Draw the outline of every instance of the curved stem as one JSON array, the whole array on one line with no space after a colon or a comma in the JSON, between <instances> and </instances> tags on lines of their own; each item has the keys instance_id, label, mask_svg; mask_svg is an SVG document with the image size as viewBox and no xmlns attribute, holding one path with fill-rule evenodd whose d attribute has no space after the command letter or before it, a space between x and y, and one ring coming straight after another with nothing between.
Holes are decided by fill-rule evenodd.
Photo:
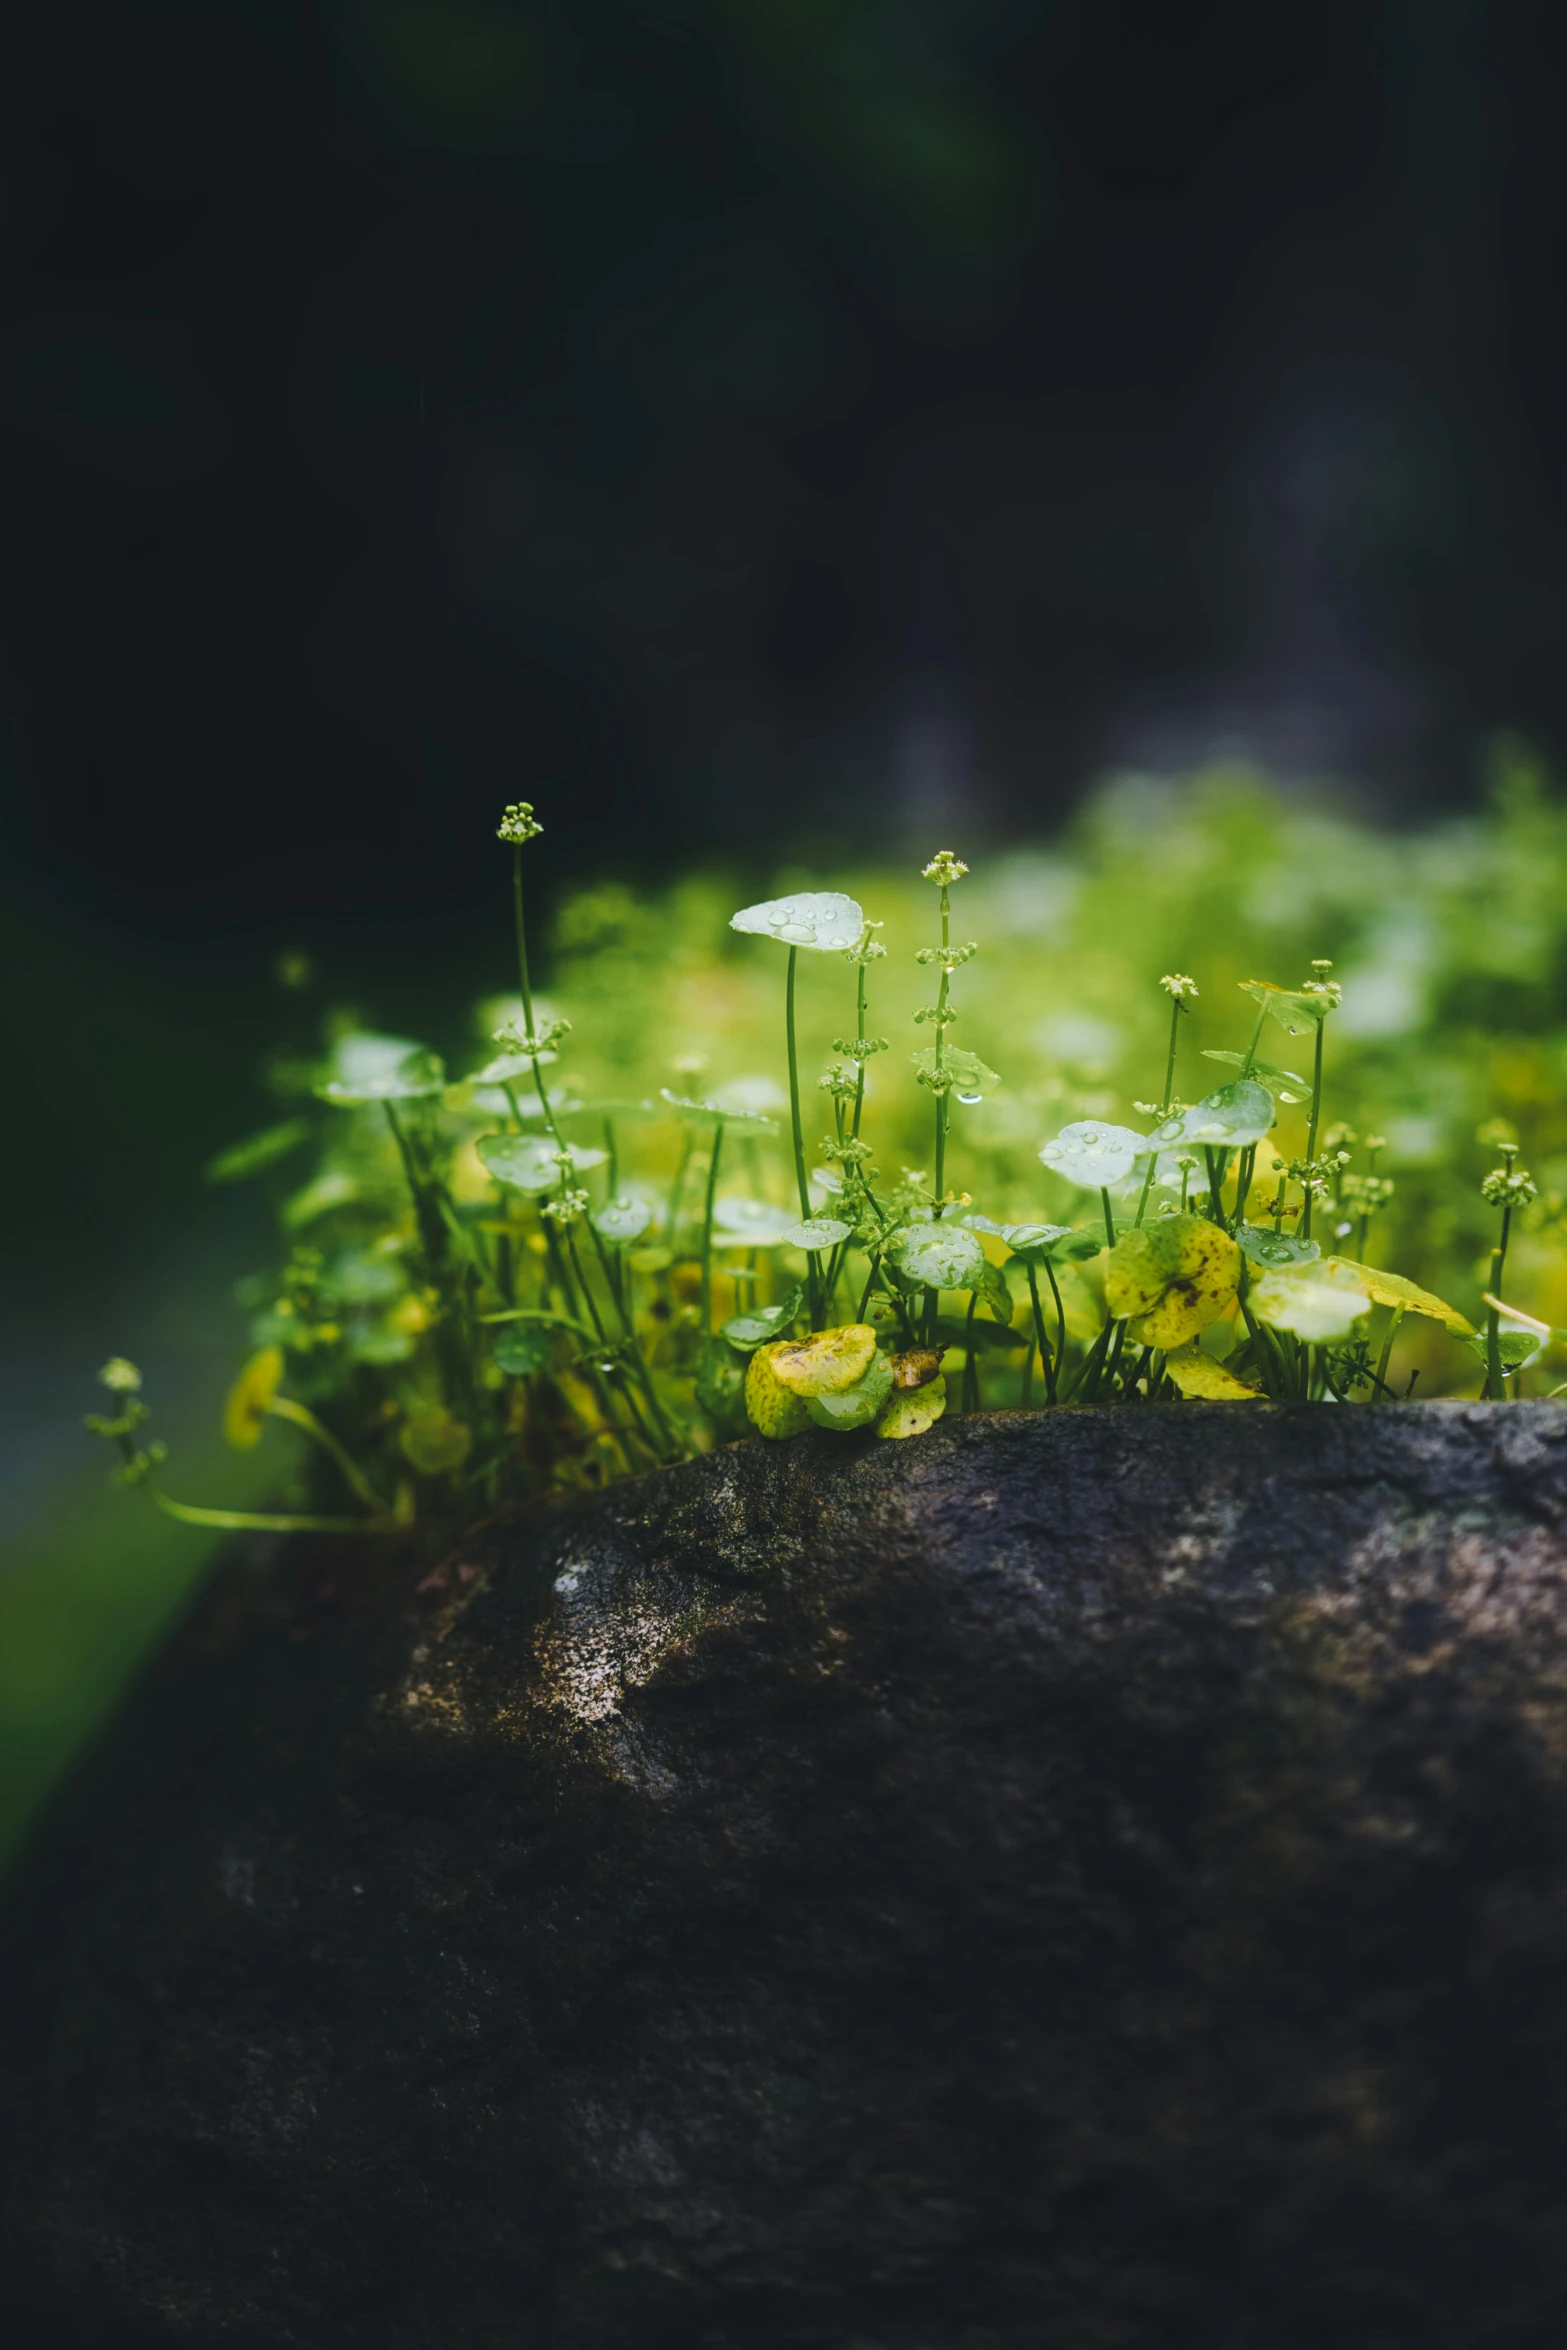
<instances>
[{"instance_id":1,"label":"curved stem","mask_svg":"<svg viewBox=\"0 0 1567 2350\"><path fill-rule=\"evenodd\" d=\"M1393 1309L1386 1332L1375 1375L1379 1387L1385 1386L1393 1346L1405 1312L1404 1306L1400 1305Z\"/></svg>"},{"instance_id":2,"label":"curved stem","mask_svg":"<svg viewBox=\"0 0 1567 2350\"><path fill-rule=\"evenodd\" d=\"M326 1451L352 1489L374 1512L385 1512L387 1505L371 1486L358 1465L335 1434L306 1407L290 1398L275 1394L267 1408L268 1413L300 1428Z\"/></svg>"},{"instance_id":3,"label":"curved stem","mask_svg":"<svg viewBox=\"0 0 1567 2350\"><path fill-rule=\"evenodd\" d=\"M484 1326L520 1321L534 1321L571 1331L587 1340L591 1344L599 1343L594 1331L584 1323L569 1316L534 1308L514 1308L477 1317L478 1321Z\"/></svg>"},{"instance_id":4,"label":"curved stem","mask_svg":"<svg viewBox=\"0 0 1567 2350\"><path fill-rule=\"evenodd\" d=\"M1049 1391L1052 1404L1058 1400L1058 1373L1064 1361L1066 1333L1064 1306L1052 1263L1046 1258L1045 1267L1055 1306L1057 1322L1057 1344L1055 1356L1049 1370Z\"/></svg>"},{"instance_id":5,"label":"curved stem","mask_svg":"<svg viewBox=\"0 0 1567 2350\"><path fill-rule=\"evenodd\" d=\"M205 1508L176 1501L149 1483L147 1489L154 1504L170 1517L184 1523L223 1530L285 1532L385 1533L396 1530L396 1520L383 1510L375 1517L342 1518L308 1515L276 1514Z\"/></svg>"}]
</instances>

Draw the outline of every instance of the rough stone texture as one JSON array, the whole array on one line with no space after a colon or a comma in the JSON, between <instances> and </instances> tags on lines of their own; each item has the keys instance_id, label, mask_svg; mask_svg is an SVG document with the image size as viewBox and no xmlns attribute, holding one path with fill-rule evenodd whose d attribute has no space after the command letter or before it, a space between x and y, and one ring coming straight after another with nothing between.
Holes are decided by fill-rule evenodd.
<instances>
[{"instance_id":1,"label":"rough stone texture","mask_svg":"<svg viewBox=\"0 0 1567 2350\"><path fill-rule=\"evenodd\" d=\"M53 1824L12 1913L3 1965L8 2308L33 2311L30 2344L325 2350L1524 2350L1567 2339L1567 1417L1545 1405L1194 1409L959 1420L908 1446L826 1437L740 1446L561 1516L481 1532L419 1592L420 1567L321 1550L236 1558Z\"/></svg>"}]
</instances>

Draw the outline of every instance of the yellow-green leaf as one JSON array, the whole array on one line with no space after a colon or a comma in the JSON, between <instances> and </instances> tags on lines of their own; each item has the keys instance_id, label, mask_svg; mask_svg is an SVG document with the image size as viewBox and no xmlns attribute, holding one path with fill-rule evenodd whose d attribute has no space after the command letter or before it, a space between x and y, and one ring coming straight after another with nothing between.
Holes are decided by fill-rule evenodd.
<instances>
[{"instance_id":1,"label":"yellow-green leaf","mask_svg":"<svg viewBox=\"0 0 1567 2350\"><path fill-rule=\"evenodd\" d=\"M773 1367L773 1358L787 1342L774 1342L759 1348L752 1356L746 1374L744 1398L748 1416L759 1433L765 1437L779 1439L799 1433L811 1424L805 1400L780 1382Z\"/></svg>"},{"instance_id":2,"label":"yellow-green leaf","mask_svg":"<svg viewBox=\"0 0 1567 2350\"><path fill-rule=\"evenodd\" d=\"M1326 1260L1265 1274L1249 1286L1247 1303L1258 1320L1287 1331L1306 1342L1320 1342L1343 1337L1369 1309L1371 1301L1363 1268L1342 1260Z\"/></svg>"},{"instance_id":3,"label":"yellow-green leaf","mask_svg":"<svg viewBox=\"0 0 1567 2350\"><path fill-rule=\"evenodd\" d=\"M946 1401L945 1379L938 1377L916 1390L895 1389L892 1398L876 1424L875 1433L880 1438L901 1439L924 1433L944 1414Z\"/></svg>"},{"instance_id":4,"label":"yellow-green leaf","mask_svg":"<svg viewBox=\"0 0 1567 2350\"><path fill-rule=\"evenodd\" d=\"M1106 1306L1113 1317L1140 1317L1128 1334L1134 1344L1177 1349L1224 1313L1235 1290L1240 1270L1240 1253L1232 1239L1211 1222L1192 1215L1158 1218L1153 1223L1122 1234L1108 1258L1105 1281Z\"/></svg>"},{"instance_id":5,"label":"yellow-green leaf","mask_svg":"<svg viewBox=\"0 0 1567 2350\"><path fill-rule=\"evenodd\" d=\"M807 1397L844 1391L856 1384L867 1370L876 1351L876 1331L869 1325L855 1324L817 1333L801 1341L780 1341L766 1349L774 1377L796 1396Z\"/></svg>"},{"instance_id":6,"label":"yellow-green leaf","mask_svg":"<svg viewBox=\"0 0 1567 2350\"><path fill-rule=\"evenodd\" d=\"M465 1424L438 1406L415 1413L406 1421L399 1435L399 1447L415 1469L422 1475L439 1475L454 1471L464 1464L472 1448L472 1432Z\"/></svg>"},{"instance_id":7,"label":"yellow-green leaf","mask_svg":"<svg viewBox=\"0 0 1567 2350\"><path fill-rule=\"evenodd\" d=\"M844 1433L867 1425L877 1417L893 1390L893 1371L888 1355L877 1352L863 1377L850 1389L811 1396L806 1403L807 1412L817 1425Z\"/></svg>"},{"instance_id":8,"label":"yellow-green leaf","mask_svg":"<svg viewBox=\"0 0 1567 2350\"><path fill-rule=\"evenodd\" d=\"M1474 1336L1474 1327L1458 1310L1401 1276L1374 1268L1355 1264L1351 1267L1372 1302L1411 1311L1441 1322L1459 1337ZM1324 1259L1325 1267L1339 1266L1350 1262L1339 1258Z\"/></svg>"},{"instance_id":9,"label":"yellow-green leaf","mask_svg":"<svg viewBox=\"0 0 1567 2350\"><path fill-rule=\"evenodd\" d=\"M1258 1391L1248 1386L1212 1357L1195 1340L1166 1357L1164 1370L1185 1397L1201 1400L1259 1400Z\"/></svg>"},{"instance_id":10,"label":"yellow-green leaf","mask_svg":"<svg viewBox=\"0 0 1567 2350\"><path fill-rule=\"evenodd\" d=\"M227 1442L236 1449L251 1449L258 1443L283 1374L284 1358L281 1348L270 1346L263 1348L244 1366L225 1403L224 1429Z\"/></svg>"},{"instance_id":11,"label":"yellow-green leaf","mask_svg":"<svg viewBox=\"0 0 1567 2350\"><path fill-rule=\"evenodd\" d=\"M1320 1023L1337 1004L1337 991L1333 988L1290 990L1268 982L1247 981L1239 983L1243 991L1265 1008L1289 1035L1299 1034Z\"/></svg>"}]
</instances>

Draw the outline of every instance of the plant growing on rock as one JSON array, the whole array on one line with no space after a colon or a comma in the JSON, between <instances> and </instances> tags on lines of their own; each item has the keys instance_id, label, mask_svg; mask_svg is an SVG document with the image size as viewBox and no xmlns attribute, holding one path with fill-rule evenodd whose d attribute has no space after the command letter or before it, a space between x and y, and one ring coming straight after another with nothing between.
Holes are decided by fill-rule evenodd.
<instances>
[{"instance_id":1,"label":"plant growing on rock","mask_svg":"<svg viewBox=\"0 0 1567 2350\"><path fill-rule=\"evenodd\" d=\"M1229 1400L1398 1401L1452 1339L1479 1354L1483 1394L1500 1401L1558 1332L1507 1302L1502 1285L1525 1210L1531 1249L1567 1208L1522 1171L1510 1128L1482 1191L1496 1218L1481 1330L1434 1289L1369 1262L1398 1208L1388 1140L1364 1131L1368 1092L1358 1083L1350 1123L1324 1124L1342 992L1324 957L1295 986L1230 970L1248 1020L1231 1038L1214 984L1171 969L1144 1012L1156 1097L1122 1101L1084 1085L1010 1089L953 1030L989 966L955 992L980 949L952 938L952 893L969 869L945 849L923 867L937 922L905 967L936 979L915 1005L904 1081L868 1000L888 987L888 911L868 921L860 894L797 890L733 913L726 988L749 985L751 938L785 947L781 1072L707 1083L709 1036L660 1067L648 1048L670 1025L652 1017L613 1054L593 1034L625 1023L635 985L594 994L595 964L579 957L571 1020L534 992L524 885L543 827L520 801L497 828L510 854L515 996L488 1015L483 1055L457 1079L426 1044L337 1023L318 1062L290 1075L289 1114L213 1160L212 1180L272 1182L313 1144L314 1170L280 1199L280 1268L244 1286L254 1348L228 1401L227 1434L242 1449L281 1423L309 1448L297 1506L271 1513L203 1508L165 1492L162 1448L142 1442L141 1376L119 1358L104 1371L115 1409L90 1424L117 1449L119 1473L169 1513L205 1525L375 1531L452 1518L639 1473L754 1429L775 1439L813 1428L905 1440L951 1410ZM853 971L853 1013L814 1089L802 1039L801 958ZM1093 1028L1058 989L1039 1008L1048 1028ZM637 902L602 892L592 922L636 928ZM1007 1033L1024 1055L1035 1009L1011 986ZM1408 1330L1423 1325L1431 1340L1407 1372ZM822 1102L827 1132L808 1134L809 1101ZM663 948L649 937L646 994Z\"/></svg>"}]
</instances>

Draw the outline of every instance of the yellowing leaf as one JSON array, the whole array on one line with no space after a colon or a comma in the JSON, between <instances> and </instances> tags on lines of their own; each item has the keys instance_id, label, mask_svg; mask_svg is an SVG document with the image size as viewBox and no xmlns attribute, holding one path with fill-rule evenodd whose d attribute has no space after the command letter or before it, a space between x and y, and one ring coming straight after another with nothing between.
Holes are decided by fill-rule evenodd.
<instances>
[{"instance_id":1,"label":"yellowing leaf","mask_svg":"<svg viewBox=\"0 0 1567 2350\"><path fill-rule=\"evenodd\" d=\"M1105 1281L1106 1306L1113 1317L1140 1317L1128 1334L1133 1344L1178 1349L1225 1312L1240 1275L1240 1253L1234 1242L1215 1225L1194 1215L1158 1218L1151 1224L1122 1234L1108 1258Z\"/></svg>"},{"instance_id":2,"label":"yellowing leaf","mask_svg":"<svg viewBox=\"0 0 1567 2350\"><path fill-rule=\"evenodd\" d=\"M748 1417L762 1436L778 1440L798 1433L811 1424L805 1400L780 1382L773 1367L773 1357L790 1343L782 1341L760 1347L752 1356L746 1374L744 1397Z\"/></svg>"},{"instance_id":3,"label":"yellowing leaf","mask_svg":"<svg viewBox=\"0 0 1567 2350\"><path fill-rule=\"evenodd\" d=\"M1202 1400L1259 1400L1258 1391L1246 1385L1220 1363L1205 1352L1196 1340L1166 1357L1165 1371L1184 1397Z\"/></svg>"},{"instance_id":4,"label":"yellowing leaf","mask_svg":"<svg viewBox=\"0 0 1567 2350\"><path fill-rule=\"evenodd\" d=\"M863 1378L849 1389L810 1397L805 1404L811 1418L819 1426L846 1432L865 1426L878 1416L893 1390L894 1378L891 1362L886 1354L877 1352Z\"/></svg>"},{"instance_id":5,"label":"yellowing leaf","mask_svg":"<svg viewBox=\"0 0 1567 2350\"><path fill-rule=\"evenodd\" d=\"M1474 1326L1459 1312L1434 1295L1397 1274L1352 1263L1350 1268L1373 1303L1406 1309L1441 1322L1458 1336L1467 1337L1474 1334ZM1337 1258L1324 1259L1324 1268L1342 1266L1350 1261Z\"/></svg>"},{"instance_id":6,"label":"yellowing leaf","mask_svg":"<svg viewBox=\"0 0 1567 2350\"><path fill-rule=\"evenodd\" d=\"M1326 1260L1265 1274L1250 1285L1247 1301L1256 1318L1276 1328L1286 1330L1307 1343L1342 1338L1369 1309L1371 1301L1363 1268L1342 1260Z\"/></svg>"},{"instance_id":7,"label":"yellowing leaf","mask_svg":"<svg viewBox=\"0 0 1567 2350\"><path fill-rule=\"evenodd\" d=\"M895 1389L892 1398L876 1424L875 1432L878 1437L893 1439L908 1438L925 1432L944 1414L946 1401L945 1379L939 1377L915 1390Z\"/></svg>"},{"instance_id":8,"label":"yellowing leaf","mask_svg":"<svg viewBox=\"0 0 1567 2350\"><path fill-rule=\"evenodd\" d=\"M420 1474L437 1476L462 1467L472 1448L472 1432L465 1424L438 1406L411 1415L400 1431L399 1445L405 1456Z\"/></svg>"},{"instance_id":9,"label":"yellowing leaf","mask_svg":"<svg viewBox=\"0 0 1567 2350\"><path fill-rule=\"evenodd\" d=\"M225 1403L224 1430L227 1442L236 1449L251 1449L258 1443L283 1374L284 1360L281 1348L270 1346L262 1349L244 1366Z\"/></svg>"},{"instance_id":10,"label":"yellowing leaf","mask_svg":"<svg viewBox=\"0 0 1567 2350\"><path fill-rule=\"evenodd\" d=\"M773 1375L788 1390L801 1397L840 1392L854 1386L867 1370L876 1351L876 1333L870 1325L855 1324L817 1333L801 1341L780 1341L766 1349Z\"/></svg>"}]
</instances>

